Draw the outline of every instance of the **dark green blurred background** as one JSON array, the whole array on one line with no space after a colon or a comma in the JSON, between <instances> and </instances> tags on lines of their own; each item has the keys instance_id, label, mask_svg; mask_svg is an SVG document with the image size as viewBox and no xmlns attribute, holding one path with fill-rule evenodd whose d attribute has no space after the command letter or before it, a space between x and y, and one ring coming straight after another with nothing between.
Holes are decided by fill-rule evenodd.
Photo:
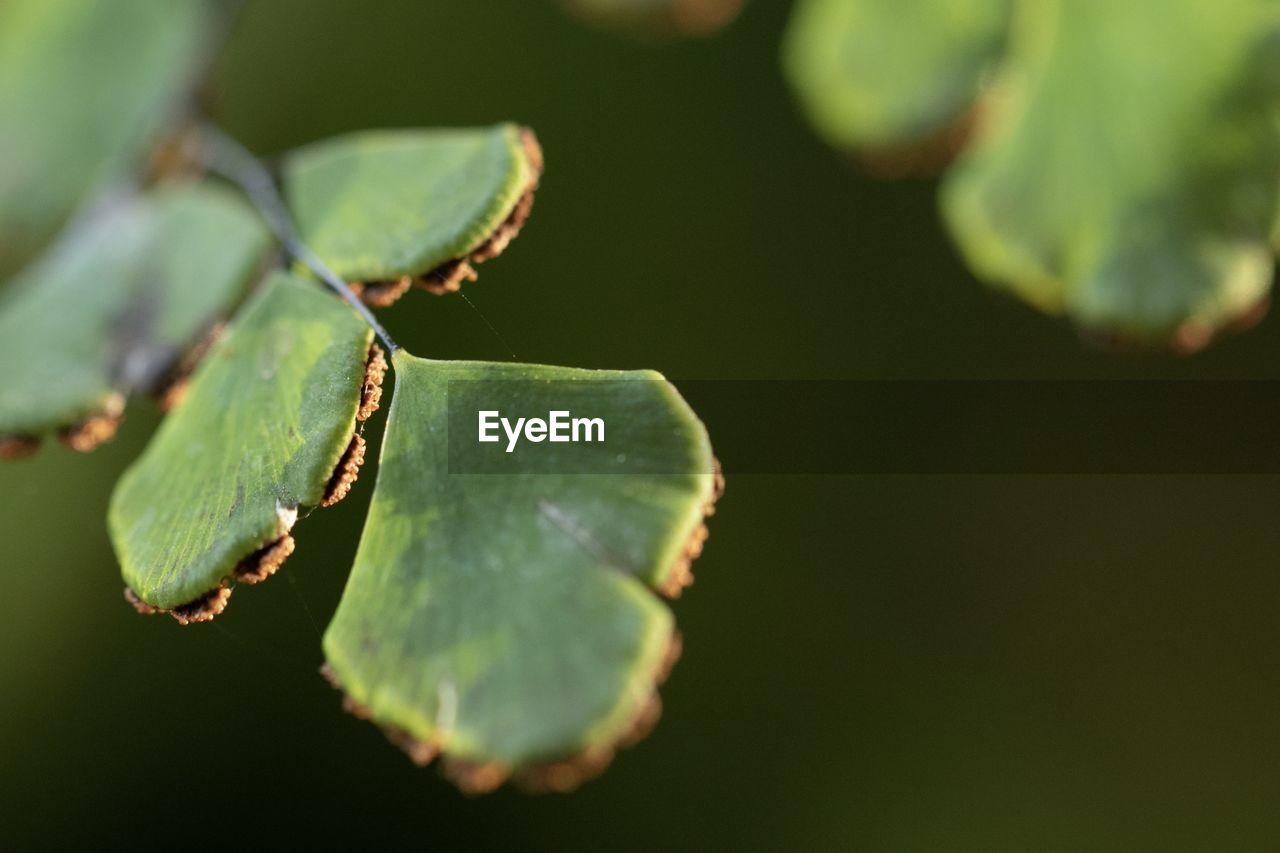
<instances>
[{"instance_id":1,"label":"dark green blurred background","mask_svg":"<svg viewBox=\"0 0 1280 853\"><path fill-rule=\"evenodd\" d=\"M569 796L466 798L339 709L338 697L319 676L319 636L340 594L370 493L372 467L349 500L298 525L299 550L273 582L239 594L217 623L182 630L169 619L139 619L125 603L103 520L111 484L153 430L156 415L138 403L115 443L83 458L55 448L0 470L0 684L0 847L95 845L116 837L135 847L187 844L575 850L1273 850L1280 839L1280 668L1279 477L732 477L693 587L675 606L687 653L666 688L664 722L601 778ZM1280 374L1280 326L1272 320L1191 360L1091 352L1068 329L988 292L965 272L938 227L931 182L873 182L808 132L776 68L786 4L757 1L718 38L650 45L581 28L548 2L264 0L247 3L209 92L215 117L265 155L326 135L364 127L527 122L539 132L549 167L527 231L465 291L522 360L598 367L653 367L677 378L1275 377ZM462 299L415 296L383 317L400 340L421 356L502 358L510 353ZM778 441L822 441L779 429ZM711 421L712 440L736 425Z\"/></svg>"}]
</instances>

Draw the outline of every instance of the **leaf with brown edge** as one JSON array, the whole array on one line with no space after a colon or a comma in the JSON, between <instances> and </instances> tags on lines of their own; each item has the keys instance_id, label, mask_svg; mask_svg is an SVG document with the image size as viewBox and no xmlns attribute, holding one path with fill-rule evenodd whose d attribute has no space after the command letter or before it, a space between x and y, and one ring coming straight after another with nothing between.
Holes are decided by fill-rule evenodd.
<instances>
[{"instance_id":1,"label":"leaf with brown edge","mask_svg":"<svg viewBox=\"0 0 1280 853\"><path fill-rule=\"evenodd\" d=\"M270 242L266 230L252 210L234 193L214 186L177 184L137 197L125 198L103 208L71 230L0 295L0 440L9 452L32 449L41 437L56 433L63 444L83 452L110 438L123 414L126 395L152 391L168 382L174 369L207 330L231 311L252 279Z\"/></svg>"},{"instance_id":2,"label":"leaf with brown edge","mask_svg":"<svg viewBox=\"0 0 1280 853\"><path fill-rule=\"evenodd\" d=\"M521 229L530 212L543 165L541 150L531 129L505 124L487 128L378 131L362 132L312 144L289 154L284 169L284 188L302 238L335 273L347 280L369 305L380 307L392 304L415 285L434 293L450 292L476 277L475 265L499 255Z\"/></svg>"},{"instance_id":3,"label":"leaf with brown edge","mask_svg":"<svg viewBox=\"0 0 1280 853\"><path fill-rule=\"evenodd\" d=\"M233 583L258 583L273 574L296 546L291 531L297 519L316 507L331 505L348 492L363 458L363 441L356 429L376 407L377 389L385 363L361 317L317 283L278 273L251 301L194 374L187 395L163 423L144 453L122 477L112 497L108 522L130 599L141 612L171 612L182 624L210 620L225 608Z\"/></svg>"},{"instance_id":4,"label":"leaf with brown edge","mask_svg":"<svg viewBox=\"0 0 1280 853\"><path fill-rule=\"evenodd\" d=\"M677 592L690 578L688 566L705 539L704 522L721 482L704 427L666 379L650 371L592 371L534 365L428 361L400 351L392 359L397 373L374 495L352 574L324 641L327 677L346 694L346 708L378 725L419 764L441 757L444 773L469 792L490 790L509 778L532 787L564 790L604 768L618 747L639 737L657 719L657 687L669 671L678 642L671 612L654 591ZM566 411L603 420L599 442L533 442L506 453L503 444L477 442L477 414L495 409L512 418Z\"/></svg>"}]
</instances>

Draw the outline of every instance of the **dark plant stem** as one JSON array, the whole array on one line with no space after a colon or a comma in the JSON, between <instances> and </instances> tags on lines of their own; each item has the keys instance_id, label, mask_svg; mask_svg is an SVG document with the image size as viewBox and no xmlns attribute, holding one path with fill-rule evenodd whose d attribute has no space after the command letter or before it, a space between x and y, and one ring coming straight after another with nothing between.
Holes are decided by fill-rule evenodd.
<instances>
[{"instance_id":1,"label":"dark plant stem","mask_svg":"<svg viewBox=\"0 0 1280 853\"><path fill-rule=\"evenodd\" d=\"M206 123L199 127L200 162L210 171L230 180L242 189L276 235L287 254L304 265L345 300L357 311L387 348L390 356L400 348L368 308L343 279L331 270L300 238L269 171L261 161L236 140L214 125Z\"/></svg>"}]
</instances>

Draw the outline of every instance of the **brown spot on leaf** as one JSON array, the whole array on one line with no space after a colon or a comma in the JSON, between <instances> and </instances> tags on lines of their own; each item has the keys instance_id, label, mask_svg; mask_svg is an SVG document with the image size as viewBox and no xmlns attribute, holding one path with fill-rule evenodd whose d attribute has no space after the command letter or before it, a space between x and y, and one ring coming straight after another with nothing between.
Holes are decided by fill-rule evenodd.
<instances>
[{"instance_id":1,"label":"brown spot on leaf","mask_svg":"<svg viewBox=\"0 0 1280 853\"><path fill-rule=\"evenodd\" d=\"M295 550L295 541L288 533L242 560L234 571L234 577L239 583L254 584L261 582L272 576Z\"/></svg>"},{"instance_id":2,"label":"brown spot on leaf","mask_svg":"<svg viewBox=\"0 0 1280 853\"><path fill-rule=\"evenodd\" d=\"M109 396L102 410L89 416L78 422L62 428L58 432L59 441L66 447L79 452L89 452L113 437L123 419L124 397L117 392Z\"/></svg>"},{"instance_id":3,"label":"brown spot on leaf","mask_svg":"<svg viewBox=\"0 0 1280 853\"><path fill-rule=\"evenodd\" d=\"M364 439L359 433L355 433L332 476L326 489L325 496L320 505L322 507L329 507L342 500L350 491L359 474L359 470L364 461L366 445Z\"/></svg>"},{"instance_id":4,"label":"brown spot on leaf","mask_svg":"<svg viewBox=\"0 0 1280 853\"><path fill-rule=\"evenodd\" d=\"M530 168L529 179L508 216L476 247L461 257L452 259L427 272L411 278L402 278L389 282L365 282L353 287L365 302L375 307L384 307L393 303L406 291L411 283L435 295L441 295L459 290L464 281L475 281L478 276L474 266L500 255L520 231L531 213L535 193L544 168L543 153L535 135L530 128L520 128L520 141Z\"/></svg>"},{"instance_id":5,"label":"brown spot on leaf","mask_svg":"<svg viewBox=\"0 0 1280 853\"><path fill-rule=\"evenodd\" d=\"M356 416L358 422L366 421L379 407L382 394L382 386L388 366L385 354L380 346L374 342L370 348L366 364L362 387L360 404Z\"/></svg>"},{"instance_id":6,"label":"brown spot on leaf","mask_svg":"<svg viewBox=\"0 0 1280 853\"><path fill-rule=\"evenodd\" d=\"M35 453L39 448L40 440L37 436L25 435L11 435L7 436L0 436L0 460L15 460L27 457Z\"/></svg>"}]
</instances>

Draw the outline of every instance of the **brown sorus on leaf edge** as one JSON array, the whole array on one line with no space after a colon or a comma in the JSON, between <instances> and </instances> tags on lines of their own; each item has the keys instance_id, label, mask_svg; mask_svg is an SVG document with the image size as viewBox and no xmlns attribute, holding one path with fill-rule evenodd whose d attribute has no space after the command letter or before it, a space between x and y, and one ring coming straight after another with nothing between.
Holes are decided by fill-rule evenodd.
<instances>
[{"instance_id":1,"label":"brown sorus on leaf edge","mask_svg":"<svg viewBox=\"0 0 1280 853\"><path fill-rule=\"evenodd\" d=\"M973 107L944 125L921 136L895 143L863 147L858 152L858 161L868 174L877 179L926 178L938 175L961 153L975 133L981 117L978 107Z\"/></svg>"},{"instance_id":2,"label":"brown sorus on leaf edge","mask_svg":"<svg viewBox=\"0 0 1280 853\"><path fill-rule=\"evenodd\" d=\"M391 725L379 725L380 729L389 741L406 753L415 764L421 767L427 765L440 754L441 747L438 741L432 739L424 740L416 738L405 729ZM371 711L343 691L342 696L342 707L344 711L358 719L367 721L371 720ZM326 662L319 670L332 687L342 692L342 688L331 666Z\"/></svg>"},{"instance_id":3,"label":"brown sorus on leaf edge","mask_svg":"<svg viewBox=\"0 0 1280 853\"><path fill-rule=\"evenodd\" d=\"M362 436L358 433L354 433L352 439L340 460L326 488L325 495L320 505L322 507L329 507L341 501L350 491L358 476L360 468L364 462L366 445Z\"/></svg>"},{"instance_id":4,"label":"brown sorus on leaf edge","mask_svg":"<svg viewBox=\"0 0 1280 853\"><path fill-rule=\"evenodd\" d=\"M368 283L358 282L352 282L349 287L366 304L372 307L381 308L392 305L409 290L413 283L413 278L409 276L404 276L394 280Z\"/></svg>"},{"instance_id":5,"label":"brown sorus on leaf edge","mask_svg":"<svg viewBox=\"0 0 1280 853\"><path fill-rule=\"evenodd\" d=\"M519 232L530 215L534 197L544 166L542 150L532 129L520 128L520 140L530 167L531 174L528 183L509 214L480 245L458 258L452 259L423 274L382 282L359 282L351 285L366 303L374 307L385 307L395 302L413 284L431 293L439 295L459 290L464 281L474 281L478 277L473 265L492 259L502 253Z\"/></svg>"},{"instance_id":6,"label":"brown sorus on leaf edge","mask_svg":"<svg viewBox=\"0 0 1280 853\"><path fill-rule=\"evenodd\" d=\"M450 781L463 792L470 795L477 795L491 792L499 787L509 778L510 772L506 766L498 762L476 762L460 759L446 759L441 766L441 774Z\"/></svg>"},{"instance_id":7,"label":"brown sorus on leaf edge","mask_svg":"<svg viewBox=\"0 0 1280 853\"><path fill-rule=\"evenodd\" d=\"M442 295L460 290L463 281L474 281L478 279L478 274L473 267L469 258L463 258L450 261L425 274L414 279L415 283L421 288L434 295Z\"/></svg>"},{"instance_id":8,"label":"brown sorus on leaf edge","mask_svg":"<svg viewBox=\"0 0 1280 853\"><path fill-rule=\"evenodd\" d=\"M365 373L362 386L361 400L356 416L357 422L364 422L379 408L382 392L382 386L388 366L384 351L378 344L374 343L370 348L366 363Z\"/></svg>"},{"instance_id":9,"label":"brown sorus on leaf edge","mask_svg":"<svg viewBox=\"0 0 1280 853\"><path fill-rule=\"evenodd\" d=\"M682 652L682 638L678 631L673 631L668 641L667 650L652 674L652 686L648 695L630 722L612 742L587 748L576 755L560 760L533 765L520 771L515 777L516 784L528 791L565 793L598 776L609 766L619 750L636 745L650 733L660 719L662 706L658 689L668 678Z\"/></svg>"},{"instance_id":10,"label":"brown sorus on leaf edge","mask_svg":"<svg viewBox=\"0 0 1280 853\"><path fill-rule=\"evenodd\" d=\"M172 366L155 385L152 395L161 411L168 411L181 402L187 392L191 376L198 364L225 334L227 325L224 321L216 321L210 325Z\"/></svg>"},{"instance_id":11,"label":"brown sorus on leaf edge","mask_svg":"<svg viewBox=\"0 0 1280 853\"><path fill-rule=\"evenodd\" d=\"M194 370L216 344L224 337L228 327L227 317L213 319L185 351L181 353L152 385L146 390L162 411L167 412L180 403L185 396ZM273 269L282 263L280 250L263 250L258 259L255 270L249 278L255 281L261 280Z\"/></svg>"},{"instance_id":12,"label":"brown sorus on leaf edge","mask_svg":"<svg viewBox=\"0 0 1280 853\"><path fill-rule=\"evenodd\" d=\"M231 595L231 590L223 584L194 601L169 610L155 607L146 603L129 586L124 589L124 597L141 615L151 615L167 613L183 625L210 621L224 610Z\"/></svg>"},{"instance_id":13,"label":"brown sorus on leaf edge","mask_svg":"<svg viewBox=\"0 0 1280 853\"><path fill-rule=\"evenodd\" d=\"M136 594L132 588L126 586L124 590L124 597L129 604L140 614L145 615L153 615L162 612L162 611L146 603Z\"/></svg>"},{"instance_id":14,"label":"brown sorus on leaf edge","mask_svg":"<svg viewBox=\"0 0 1280 853\"><path fill-rule=\"evenodd\" d=\"M65 446L79 452L88 452L113 438L123 418L124 406L124 396L119 393L112 393L106 400L101 410L91 414L79 421L62 428L58 432L59 441Z\"/></svg>"},{"instance_id":15,"label":"brown sorus on leaf edge","mask_svg":"<svg viewBox=\"0 0 1280 853\"><path fill-rule=\"evenodd\" d=\"M646 698L628 725L611 742L593 746L564 759L536 764L515 772L501 762L479 762L445 756L441 766L441 773L466 794L481 794L491 792L510 779L523 789L538 793L571 791L582 783L598 776L609 766L619 749L634 746L653 730L661 716L662 705L658 689L668 678L682 651L682 638L678 631L673 631L665 653L650 676L652 685ZM333 687L343 693L342 708L358 719L375 722L389 741L404 751L415 764L426 767L447 748L446 733L435 733L428 739L418 738L398 726L382 724L373 719L370 710L347 695L331 666L326 662L319 671Z\"/></svg>"},{"instance_id":16,"label":"brown sorus on leaf edge","mask_svg":"<svg viewBox=\"0 0 1280 853\"><path fill-rule=\"evenodd\" d=\"M655 690L646 699L632 722L615 743L586 750L568 759L536 765L517 773L514 777L515 784L525 790L535 793L566 793L572 791L584 782L599 776L609 767L619 749L637 744L652 731L660 719L662 710L661 698Z\"/></svg>"},{"instance_id":17,"label":"brown sorus on leaf edge","mask_svg":"<svg viewBox=\"0 0 1280 853\"><path fill-rule=\"evenodd\" d=\"M170 609L159 608L145 602L132 588L125 587L124 596L137 612L144 615L168 613L182 625L211 621L225 610L232 592L228 584L230 580L253 585L265 580L276 572L287 558L294 552L296 542L286 530L280 537L241 560L232 571L228 579L221 581L216 588L189 603Z\"/></svg>"},{"instance_id":18,"label":"brown sorus on leaf edge","mask_svg":"<svg viewBox=\"0 0 1280 853\"><path fill-rule=\"evenodd\" d=\"M223 584L191 603L172 609L169 614L183 625L194 623L210 621L224 611L231 594L231 589Z\"/></svg>"},{"instance_id":19,"label":"brown sorus on leaf edge","mask_svg":"<svg viewBox=\"0 0 1280 853\"><path fill-rule=\"evenodd\" d=\"M360 432L353 432L352 438L340 459L327 485L320 507L325 508L332 506L347 496L357 479L366 454L366 444ZM369 349L362 381L360 402L355 418L357 424L364 422L379 408L383 382L387 368L387 362L382 348L375 343Z\"/></svg>"},{"instance_id":20,"label":"brown sorus on leaf edge","mask_svg":"<svg viewBox=\"0 0 1280 853\"><path fill-rule=\"evenodd\" d=\"M1269 313L1270 297L1264 297L1216 328L1202 321L1189 320L1174 328L1163 341L1143 338L1110 331L1081 328L1079 333L1083 343L1096 349L1119 353L1141 352L1164 348L1170 353L1183 356L1195 354L1223 336L1247 331L1258 324Z\"/></svg>"},{"instance_id":21,"label":"brown sorus on leaf edge","mask_svg":"<svg viewBox=\"0 0 1280 853\"><path fill-rule=\"evenodd\" d=\"M129 586L124 589L124 597L139 614L146 615L168 613L182 625L210 621L224 610L232 591L223 584L192 602L169 610L155 607L146 603Z\"/></svg>"},{"instance_id":22,"label":"brown sorus on leaf edge","mask_svg":"<svg viewBox=\"0 0 1280 853\"><path fill-rule=\"evenodd\" d=\"M236 580L248 584L255 584L265 580L274 574L288 557L295 551L296 542L288 533L242 560L237 566L233 573Z\"/></svg>"},{"instance_id":23,"label":"brown sorus on leaf edge","mask_svg":"<svg viewBox=\"0 0 1280 853\"><path fill-rule=\"evenodd\" d=\"M692 564L701 554L709 535L709 530L705 522L694 529L686 542L681 554L669 569L664 579L657 587L659 592L669 598L678 598L684 590L694 582ZM716 459L713 475L713 493L704 505L702 510L704 519L714 515L716 502L724 493L724 478L720 464Z\"/></svg>"},{"instance_id":24,"label":"brown sorus on leaf edge","mask_svg":"<svg viewBox=\"0 0 1280 853\"><path fill-rule=\"evenodd\" d=\"M65 446L78 452L89 452L113 438L123 418L122 415L101 414L92 416L80 422L59 430L58 435L59 441Z\"/></svg>"}]
</instances>

